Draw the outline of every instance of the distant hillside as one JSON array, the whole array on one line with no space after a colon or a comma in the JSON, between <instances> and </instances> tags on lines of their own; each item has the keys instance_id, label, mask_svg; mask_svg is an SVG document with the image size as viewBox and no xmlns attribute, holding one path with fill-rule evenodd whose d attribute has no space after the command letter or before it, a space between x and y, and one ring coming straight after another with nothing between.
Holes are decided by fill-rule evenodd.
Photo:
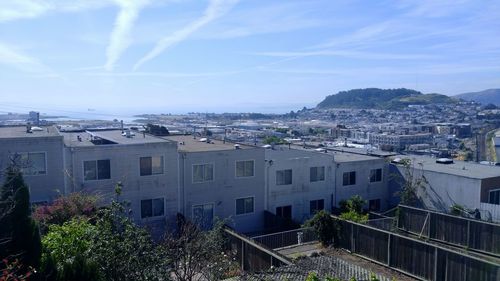
<instances>
[{"instance_id":1,"label":"distant hillside","mask_svg":"<svg viewBox=\"0 0 500 281\"><path fill-rule=\"evenodd\" d=\"M347 91L342 91L336 94L328 96L316 107L321 108L350 108L367 109L371 108L378 109L391 109L395 110L400 109L412 104L418 104L423 105L441 103L454 103L458 100L445 95L437 94L423 94L418 91L403 88L399 89L388 89L368 88L366 89L355 89Z\"/></svg>"},{"instance_id":2,"label":"distant hillside","mask_svg":"<svg viewBox=\"0 0 500 281\"><path fill-rule=\"evenodd\" d=\"M500 106L500 89L490 89L478 92L473 92L460 94L455 96L455 97L460 98L465 100L474 101L478 102L484 105L489 104L494 104L498 106Z\"/></svg>"}]
</instances>

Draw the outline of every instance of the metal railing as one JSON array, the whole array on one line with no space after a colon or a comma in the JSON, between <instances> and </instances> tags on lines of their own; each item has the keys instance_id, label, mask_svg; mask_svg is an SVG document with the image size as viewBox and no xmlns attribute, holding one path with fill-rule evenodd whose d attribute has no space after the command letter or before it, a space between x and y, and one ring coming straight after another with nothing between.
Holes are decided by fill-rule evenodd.
<instances>
[{"instance_id":1,"label":"metal railing","mask_svg":"<svg viewBox=\"0 0 500 281\"><path fill-rule=\"evenodd\" d=\"M281 248L295 245L299 245L310 242L317 241L318 239L316 232L311 228L302 228L298 229L280 232L252 237L252 239L272 249L277 249Z\"/></svg>"}]
</instances>

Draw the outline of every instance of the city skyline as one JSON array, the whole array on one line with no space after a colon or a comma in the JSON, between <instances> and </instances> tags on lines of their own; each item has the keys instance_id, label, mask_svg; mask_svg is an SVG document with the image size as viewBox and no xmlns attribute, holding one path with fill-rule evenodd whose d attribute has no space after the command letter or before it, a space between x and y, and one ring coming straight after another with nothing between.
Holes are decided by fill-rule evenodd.
<instances>
[{"instance_id":1,"label":"city skyline","mask_svg":"<svg viewBox=\"0 0 500 281\"><path fill-rule=\"evenodd\" d=\"M480 6L476 1L390 1L376 2L356 1L294 1L280 2L224 0L200 1L14 1L0 3L0 82L3 88L0 108L2 112L22 112L30 109L53 113L72 110L81 112L91 108L98 112L138 113L183 112L285 112L315 105L328 95L344 90L369 87L392 88L407 87L427 93L435 92L449 95L498 87L500 83L500 40L500 3L493 1L483 1Z\"/></svg>"}]
</instances>

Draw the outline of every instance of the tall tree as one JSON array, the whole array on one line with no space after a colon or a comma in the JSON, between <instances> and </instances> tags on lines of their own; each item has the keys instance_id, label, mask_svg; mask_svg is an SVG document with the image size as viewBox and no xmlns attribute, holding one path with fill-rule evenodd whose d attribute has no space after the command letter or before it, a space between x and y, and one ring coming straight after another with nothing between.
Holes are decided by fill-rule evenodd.
<instances>
[{"instance_id":1,"label":"tall tree","mask_svg":"<svg viewBox=\"0 0 500 281\"><path fill-rule=\"evenodd\" d=\"M31 211L29 190L23 179L21 170L14 162L5 169L5 182L1 189L0 200L5 203L3 209L7 210L2 219L3 224L0 229L0 240L6 241L0 245L0 257L19 259L20 263L26 266L38 267L40 261L41 247L40 235L38 226L31 216Z\"/></svg>"}]
</instances>

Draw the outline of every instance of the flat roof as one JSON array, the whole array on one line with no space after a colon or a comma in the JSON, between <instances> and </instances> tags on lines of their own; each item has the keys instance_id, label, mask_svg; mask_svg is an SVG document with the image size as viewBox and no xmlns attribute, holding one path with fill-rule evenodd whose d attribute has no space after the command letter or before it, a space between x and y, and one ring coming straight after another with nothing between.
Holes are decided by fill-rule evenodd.
<instances>
[{"instance_id":1,"label":"flat roof","mask_svg":"<svg viewBox=\"0 0 500 281\"><path fill-rule=\"evenodd\" d=\"M363 161L380 160L384 161L383 160L382 158L373 156L358 154L347 152L340 152L336 151L332 153L334 156L334 161L339 163L356 162Z\"/></svg>"},{"instance_id":2,"label":"flat roof","mask_svg":"<svg viewBox=\"0 0 500 281\"><path fill-rule=\"evenodd\" d=\"M214 139L209 139L209 143L205 141L199 141L206 138L195 137L196 139L191 135L179 135L175 136L167 136L163 138L178 142L178 151L191 152L214 151L235 150L235 143L230 142L226 141L225 144L223 141ZM254 149L257 147L242 144L238 144L241 149Z\"/></svg>"},{"instance_id":3,"label":"flat roof","mask_svg":"<svg viewBox=\"0 0 500 281\"><path fill-rule=\"evenodd\" d=\"M382 160L383 158L347 151L335 151L328 148L312 148L308 147L304 148L303 146L297 145L291 145L292 149L307 151L311 152L315 152L321 155L329 155L334 157L334 162L340 163L353 162L363 161L378 160ZM327 154L323 151L318 151L315 149L325 149L329 152Z\"/></svg>"},{"instance_id":4,"label":"flat roof","mask_svg":"<svg viewBox=\"0 0 500 281\"><path fill-rule=\"evenodd\" d=\"M500 177L500 167L498 166L486 165L473 162L460 161L454 160L452 164L440 164L435 162L437 158L421 156L405 155L399 155L393 158L409 159L416 163L415 167L419 167L421 166L424 171L430 171L439 173L448 174L469 178L482 179L496 177ZM417 164L419 163L423 165Z\"/></svg>"},{"instance_id":5,"label":"flat roof","mask_svg":"<svg viewBox=\"0 0 500 281\"><path fill-rule=\"evenodd\" d=\"M94 146L99 145L92 141L100 138L109 144L137 144L160 143L169 143L170 141L162 138L139 132L132 131L134 135L130 137L123 136L121 130L105 130L101 131L91 131L69 132L59 132L64 138L64 142L67 146L74 147L79 147ZM107 144L101 144L105 146Z\"/></svg>"},{"instance_id":6,"label":"flat roof","mask_svg":"<svg viewBox=\"0 0 500 281\"><path fill-rule=\"evenodd\" d=\"M57 128L53 126L33 126L31 127L41 128L41 130L34 130L30 133L26 133L26 126L8 126L6 127L0 127L0 139L17 138L22 138L27 137L25 138L48 137L60 137Z\"/></svg>"}]
</instances>

